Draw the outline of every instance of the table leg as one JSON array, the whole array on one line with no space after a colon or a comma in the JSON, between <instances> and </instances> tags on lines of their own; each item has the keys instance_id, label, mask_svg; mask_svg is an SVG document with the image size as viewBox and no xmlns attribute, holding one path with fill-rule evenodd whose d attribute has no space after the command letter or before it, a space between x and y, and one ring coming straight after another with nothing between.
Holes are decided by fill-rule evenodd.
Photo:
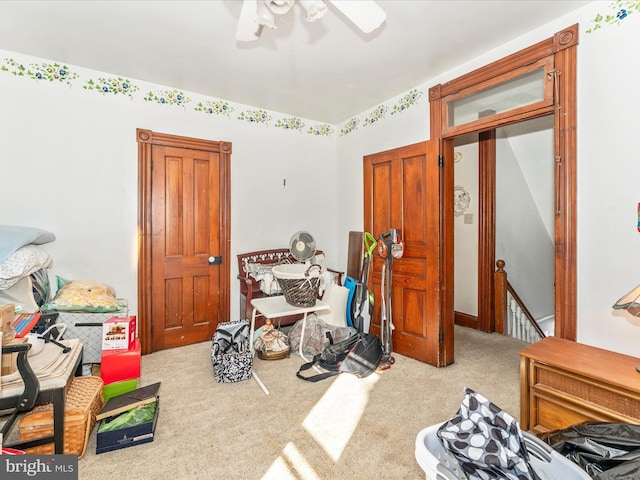
<instances>
[{"instance_id":1,"label":"table leg","mask_svg":"<svg viewBox=\"0 0 640 480\"><path fill-rule=\"evenodd\" d=\"M251 321L250 333L249 344L251 353L255 357L254 341L255 325L255 320L257 309L253 308L252 316ZM267 397L270 393L269 391L256 373L252 367L252 376L256 381Z\"/></svg>"},{"instance_id":2,"label":"table leg","mask_svg":"<svg viewBox=\"0 0 640 480\"><path fill-rule=\"evenodd\" d=\"M304 356L303 351L303 339L306 326L307 315L306 311L303 315L301 332L300 336L299 345L299 349L298 353L301 358L306 362L308 362L308 359Z\"/></svg>"},{"instance_id":3,"label":"table leg","mask_svg":"<svg viewBox=\"0 0 640 480\"><path fill-rule=\"evenodd\" d=\"M270 393L269 391L261 380L255 372L255 370L253 370L252 373L253 378L254 378L267 397Z\"/></svg>"},{"instance_id":4,"label":"table leg","mask_svg":"<svg viewBox=\"0 0 640 480\"><path fill-rule=\"evenodd\" d=\"M254 342L255 324L255 320L257 309L253 307L253 311L252 313L250 330L249 343L251 353L253 354L255 353L254 348Z\"/></svg>"},{"instance_id":5,"label":"table leg","mask_svg":"<svg viewBox=\"0 0 640 480\"><path fill-rule=\"evenodd\" d=\"M58 388L53 393L53 399L54 445L54 450L55 454L64 454L64 426L65 404L65 395L64 388Z\"/></svg>"}]
</instances>

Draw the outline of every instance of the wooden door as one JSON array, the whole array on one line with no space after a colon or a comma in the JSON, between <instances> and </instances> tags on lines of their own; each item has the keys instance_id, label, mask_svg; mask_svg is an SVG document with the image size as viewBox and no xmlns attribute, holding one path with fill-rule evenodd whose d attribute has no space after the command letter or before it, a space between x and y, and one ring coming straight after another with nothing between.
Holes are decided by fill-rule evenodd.
<instances>
[{"instance_id":1,"label":"wooden door","mask_svg":"<svg viewBox=\"0 0 640 480\"><path fill-rule=\"evenodd\" d=\"M144 136L147 140L142 169L146 183L144 187L145 196L142 206L142 236L143 260L139 275L142 322L148 352L210 340L218 323L229 319L229 281L228 228L229 222L228 189L228 166L231 144L171 136L138 130L138 139Z\"/></svg>"},{"instance_id":2,"label":"wooden door","mask_svg":"<svg viewBox=\"0 0 640 480\"><path fill-rule=\"evenodd\" d=\"M399 230L403 246L403 257L393 261L391 298L393 330L392 339L394 352L437 366L444 366L453 361L453 349L445 351L444 335L445 331L443 319L453 318L453 314L441 316L441 266L442 246L440 242L441 220L440 190L441 170L439 163L437 142L429 141L374 154L364 157L364 183L365 229L379 239L381 234L394 228ZM376 252L373 256L369 288L374 292L374 309L370 331L380 336L381 285L383 260Z\"/></svg>"}]
</instances>

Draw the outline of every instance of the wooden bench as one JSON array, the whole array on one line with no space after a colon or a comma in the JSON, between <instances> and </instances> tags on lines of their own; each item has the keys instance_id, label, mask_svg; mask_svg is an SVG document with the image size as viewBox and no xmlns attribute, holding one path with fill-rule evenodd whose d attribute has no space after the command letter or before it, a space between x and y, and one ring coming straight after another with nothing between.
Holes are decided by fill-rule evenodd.
<instances>
[{"instance_id":1,"label":"wooden bench","mask_svg":"<svg viewBox=\"0 0 640 480\"><path fill-rule=\"evenodd\" d=\"M259 282L250 272L255 269L256 265L274 266L279 264L288 263L297 263L297 261L291 254L289 248L279 248L245 253L237 255L238 263L238 277L240 284L240 319L250 319L254 310L251 305L251 300L257 298L261 298L269 296L261 290ZM274 323L284 326L292 324L302 317L300 315L294 315L281 318ZM324 267L335 275L337 283L341 285L342 277L342 272ZM265 322L261 319L256 319L256 328ZM316 258L325 255L319 249L316 253Z\"/></svg>"}]
</instances>

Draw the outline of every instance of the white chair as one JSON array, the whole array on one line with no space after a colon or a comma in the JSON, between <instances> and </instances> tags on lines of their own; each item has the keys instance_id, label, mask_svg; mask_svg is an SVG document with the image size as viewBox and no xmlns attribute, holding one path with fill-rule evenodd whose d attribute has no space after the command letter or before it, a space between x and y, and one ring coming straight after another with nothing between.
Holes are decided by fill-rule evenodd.
<instances>
[{"instance_id":1,"label":"white chair","mask_svg":"<svg viewBox=\"0 0 640 480\"><path fill-rule=\"evenodd\" d=\"M347 327L346 312L347 303L349 292L348 288L336 284L331 283L326 288L322 301L330 305L330 310L322 310L316 314L318 318L331 325L338 327Z\"/></svg>"}]
</instances>

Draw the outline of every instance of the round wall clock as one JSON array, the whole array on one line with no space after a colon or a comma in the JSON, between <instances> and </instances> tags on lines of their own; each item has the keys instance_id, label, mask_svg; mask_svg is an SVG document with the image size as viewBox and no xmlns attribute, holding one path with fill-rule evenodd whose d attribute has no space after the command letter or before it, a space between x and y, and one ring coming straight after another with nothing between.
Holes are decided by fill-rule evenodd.
<instances>
[{"instance_id":1,"label":"round wall clock","mask_svg":"<svg viewBox=\"0 0 640 480\"><path fill-rule=\"evenodd\" d=\"M461 186L454 186L454 215L459 216L463 214L468 208L470 204L470 196L468 192Z\"/></svg>"}]
</instances>

